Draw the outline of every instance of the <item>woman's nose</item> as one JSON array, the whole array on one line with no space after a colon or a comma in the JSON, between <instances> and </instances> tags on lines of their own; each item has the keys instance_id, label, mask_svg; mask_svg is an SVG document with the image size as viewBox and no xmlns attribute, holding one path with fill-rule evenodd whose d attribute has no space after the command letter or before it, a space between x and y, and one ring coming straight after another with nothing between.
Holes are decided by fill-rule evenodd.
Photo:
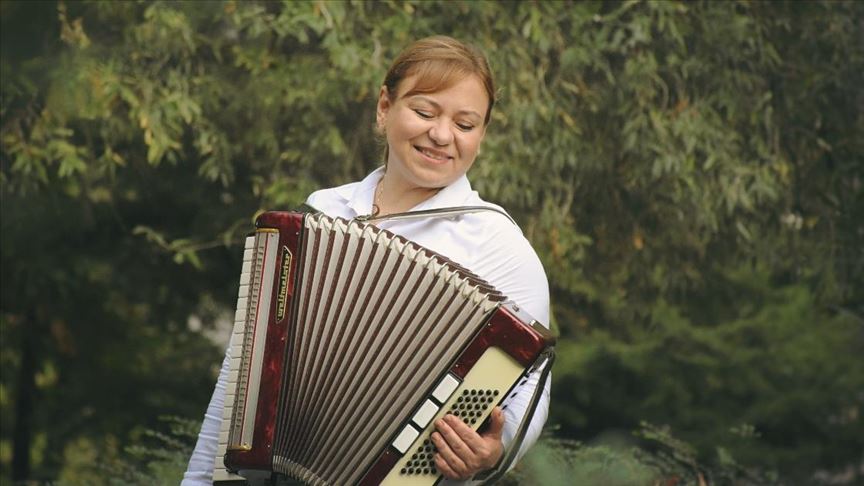
<instances>
[{"instance_id":1,"label":"woman's nose","mask_svg":"<svg viewBox=\"0 0 864 486\"><path fill-rule=\"evenodd\" d=\"M443 119L438 119L430 129L429 132L430 139L437 145L449 145L453 140L453 134L449 122Z\"/></svg>"}]
</instances>

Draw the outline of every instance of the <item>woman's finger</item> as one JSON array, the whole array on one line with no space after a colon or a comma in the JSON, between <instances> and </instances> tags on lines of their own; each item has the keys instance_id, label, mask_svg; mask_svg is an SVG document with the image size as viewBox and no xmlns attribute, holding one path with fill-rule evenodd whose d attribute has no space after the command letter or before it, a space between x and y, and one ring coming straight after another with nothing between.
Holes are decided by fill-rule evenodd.
<instances>
[{"instance_id":1,"label":"woman's finger","mask_svg":"<svg viewBox=\"0 0 864 486\"><path fill-rule=\"evenodd\" d=\"M449 479L458 480L462 478L447 462L440 454L436 454L434 457L435 464L438 471L440 473L445 477Z\"/></svg>"},{"instance_id":2,"label":"woman's finger","mask_svg":"<svg viewBox=\"0 0 864 486\"><path fill-rule=\"evenodd\" d=\"M484 448L483 438L474 430L457 417L449 414L442 418L456 434L459 438L470 450L474 454L480 453Z\"/></svg>"},{"instance_id":3,"label":"woman's finger","mask_svg":"<svg viewBox=\"0 0 864 486\"><path fill-rule=\"evenodd\" d=\"M469 470L468 466L456 452L451 448L449 443L445 440L439 429L439 431L434 432L431 437L434 444L437 450L436 459L436 466L439 459L445 463L447 468L441 468L442 473L448 470L453 473L452 476L447 476L453 479L462 479L468 476Z\"/></svg>"},{"instance_id":4,"label":"woman's finger","mask_svg":"<svg viewBox=\"0 0 864 486\"><path fill-rule=\"evenodd\" d=\"M457 418L448 414L436 422L436 428L451 450L464 461L473 455L473 451L465 442L459 432L454 429L460 425L467 427Z\"/></svg>"}]
</instances>

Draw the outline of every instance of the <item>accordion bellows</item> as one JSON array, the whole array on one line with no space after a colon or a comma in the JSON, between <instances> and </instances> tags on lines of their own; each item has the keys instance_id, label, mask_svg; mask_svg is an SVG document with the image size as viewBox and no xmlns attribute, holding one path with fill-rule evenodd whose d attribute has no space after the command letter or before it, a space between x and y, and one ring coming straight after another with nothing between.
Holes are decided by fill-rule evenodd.
<instances>
[{"instance_id":1,"label":"accordion bellows","mask_svg":"<svg viewBox=\"0 0 864 486\"><path fill-rule=\"evenodd\" d=\"M258 218L258 232L248 238L232 343L232 370L227 391L223 434L228 470L272 471L313 484L433 484L439 479L429 438L436 418L449 411L476 429L550 343L550 337L489 284L452 261L403 238L369 224L306 213L266 213Z\"/></svg>"}]
</instances>

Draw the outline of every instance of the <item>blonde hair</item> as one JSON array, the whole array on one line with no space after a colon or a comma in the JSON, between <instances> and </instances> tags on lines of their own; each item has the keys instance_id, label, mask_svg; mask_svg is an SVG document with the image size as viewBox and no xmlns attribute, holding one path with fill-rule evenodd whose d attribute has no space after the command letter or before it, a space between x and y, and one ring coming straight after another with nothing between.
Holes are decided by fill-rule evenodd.
<instances>
[{"instance_id":1,"label":"blonde hair","mask_svg":"<svg viewBox=\"0 0 864 486\"><path fill-rule=\"evenodd\" d=\"M402 51L389 68L383 83L387 89L389 98L395 102L399 85L403 79L416 75L417 82L405 96L423 93L430 93L445 89L471 75L475 75L481 82L488 96L488 105L483 124L488 124L495 101L495 90L493 77L486 58L483 53L474 47L447 36L433 36L418 40Z\"/></svg>"}]
</instances>

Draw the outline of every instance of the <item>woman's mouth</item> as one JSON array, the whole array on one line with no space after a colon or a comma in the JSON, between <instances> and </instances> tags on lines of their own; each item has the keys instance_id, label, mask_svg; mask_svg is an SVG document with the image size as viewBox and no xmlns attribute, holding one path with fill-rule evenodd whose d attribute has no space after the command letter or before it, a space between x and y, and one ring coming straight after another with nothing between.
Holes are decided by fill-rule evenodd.
<instances>
[{"instance_id":1,"label":"woman's mouth","mask_svg":"<svg viewBox=\"0 0 864 486\"><path fill-rule=\"evenodd\" d=\"M418 146L414 146L415 150L416 150L426 158L431 160L434 162L445 162L452 158L447 153L424 147Z\"/></svg>"}]
</instances>

